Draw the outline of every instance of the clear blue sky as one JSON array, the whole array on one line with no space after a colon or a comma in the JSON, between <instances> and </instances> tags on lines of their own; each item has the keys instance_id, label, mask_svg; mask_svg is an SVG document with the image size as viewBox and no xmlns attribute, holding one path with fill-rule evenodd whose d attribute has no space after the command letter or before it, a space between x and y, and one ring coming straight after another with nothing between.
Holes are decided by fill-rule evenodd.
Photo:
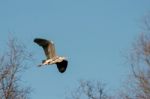
<instances>
[{"instance_id":1,"label":"clear blue sky","mask_svg":"<svg viewBox=\"0 0 150 99\"><path fill-rule=\"evenodd\" d=\"M35 60L30 66L27 72L25 72L23 77L24 85L30 86L33 88L33 92L31 95L31 99L65 99L65 96L70 94L70 91L74 89L77 85L79 79L96 80L101 81L107 84L107 87L112 90L119 88L129 72L129 67L126 63L126 60L124 56L128 53L132 43L141 31L140 25L142 17L147 14L150 10L150 0L0 0L0 43L2 48L2 46L6 47L6 43L10 34L10 32L16 37L27 45L28 49L34 54ZM60 74L57 70L56 65L39 68L37 66L45 57L41 48L32 42L35 37L40 37L53 40L55 43L56 49L58 54L67 57L69 61L69 65L67 70L64 74Z\"/></svg>"}]
</instances>

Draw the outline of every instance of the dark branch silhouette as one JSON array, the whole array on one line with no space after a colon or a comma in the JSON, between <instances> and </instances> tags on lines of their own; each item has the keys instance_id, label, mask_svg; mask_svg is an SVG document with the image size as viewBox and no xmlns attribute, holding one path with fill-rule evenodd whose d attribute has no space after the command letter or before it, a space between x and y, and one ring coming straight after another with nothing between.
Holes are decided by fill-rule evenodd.
<instances>
[{"instance_id":1,"label":"dark branch silhouette","mask_svg":"<svg viewBox=\"0 0 150 99\"><path fill-rule=\"evenodd\" d=\"M26 67L25 62L30 58L31 58L30 54L28 52L27 53L24 45L18 42L17 41L16 39L12 38L8 40L8 47L6 51L0 58L0 99L27 99L29 98L29 94L31 91L29 87L25 88L21 87L20 83L21 77L21 75L22 71L26 70Z\"/></svg>"}]
</instances>

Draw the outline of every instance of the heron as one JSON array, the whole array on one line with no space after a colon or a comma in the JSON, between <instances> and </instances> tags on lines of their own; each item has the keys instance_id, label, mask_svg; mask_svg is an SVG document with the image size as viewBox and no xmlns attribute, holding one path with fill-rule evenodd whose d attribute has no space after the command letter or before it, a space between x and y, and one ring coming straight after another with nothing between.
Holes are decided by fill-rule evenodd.
<instances>
[{"instance_id":1,"label":"heron","mask_svg":"<svg viewBox=\"0 0 150 99\"><path fill-rule=\"evenodd\" d=\"M68 63L67 59L64 57L63 57L56 55L55 50L55 46L53 42L54 41L44 39L42 38L35 38L34 41L35 43L42 47L47 58L48 59L43 60L42 63L43 64L37 65L40 67L44 65L49 65L56 64L58 69L60 73L64 73L66 70Z\"/></svg>"}]
</instances>

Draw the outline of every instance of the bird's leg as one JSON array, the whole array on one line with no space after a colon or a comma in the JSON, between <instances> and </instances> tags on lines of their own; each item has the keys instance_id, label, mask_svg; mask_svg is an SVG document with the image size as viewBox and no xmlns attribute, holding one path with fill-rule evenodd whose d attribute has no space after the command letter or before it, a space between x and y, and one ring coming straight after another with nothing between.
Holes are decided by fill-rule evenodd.
<instances>
[{"instance_id":1,"label":"bird's leg","mask_svg":"<svg viewBox=\"0 0 150 99\"><path fill-rule=\"evenodd\" d=\"M39 67L40 67L44 65L48 65L53 63L51 62L54 60L50 59L46 59L48 60L43 60L41 65L40 63L38 66Z\"/></svg>"},{"instance_id":2,"label":"bird's leg","mask_svg":"<svg viewBox=\"0 0 150 99\"><path fill-rule=\"evenodd\" d=\"M39 64L38 67L40 67L44 64Z\"/></svg>"}]
</instances>

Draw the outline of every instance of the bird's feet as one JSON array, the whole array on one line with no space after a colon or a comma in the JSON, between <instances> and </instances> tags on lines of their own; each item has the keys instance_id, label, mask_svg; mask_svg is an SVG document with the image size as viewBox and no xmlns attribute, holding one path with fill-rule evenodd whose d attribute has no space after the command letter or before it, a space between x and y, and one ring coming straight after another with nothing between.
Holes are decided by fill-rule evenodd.
<instances>
[{"instance_id":1,"label":"bird's feet","mask_svg":"<svg viewBox=\"0 0 150 99\"><path fill-rule=\"evenodd\" d=\"M38 64L40 65L36 65L39 67L40 67L44 64Z\"/></svg>"}]
</instances>

